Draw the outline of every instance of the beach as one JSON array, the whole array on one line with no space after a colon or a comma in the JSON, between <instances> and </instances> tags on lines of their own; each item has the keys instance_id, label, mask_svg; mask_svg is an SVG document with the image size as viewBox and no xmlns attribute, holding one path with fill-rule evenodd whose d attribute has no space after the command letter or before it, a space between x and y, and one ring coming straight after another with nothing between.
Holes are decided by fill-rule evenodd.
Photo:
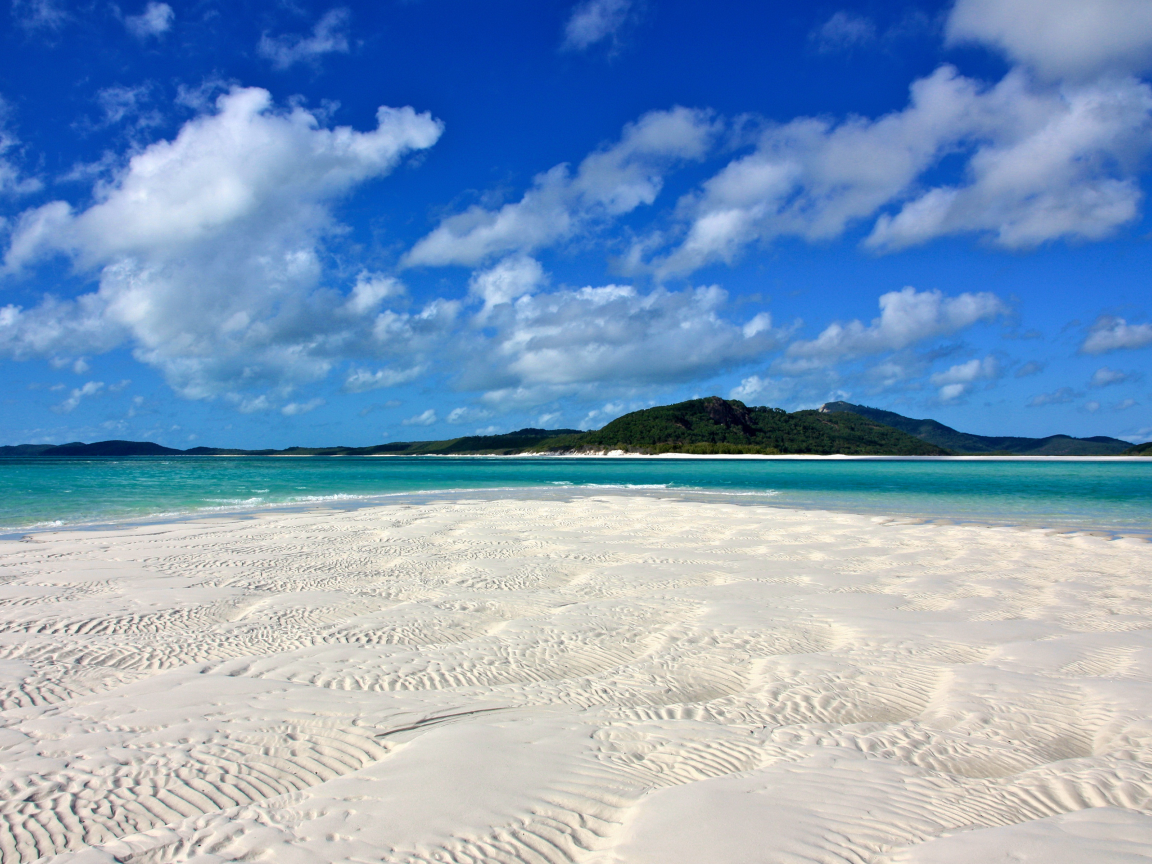
<instances>
[{"instance_id":1,"label":"beach","mask_svg":"<svg viewBox=\"0 0 1152 864\"><path fill-rule=\"evenodd\" d=\"M911 864L1146 862L1152 850L1152 544L1138 536L926 521L839 512L581 491L563 499L446 497L421 503L204 516L183 521L35 533L0 545L0 862L112 862L588 862L592 864L789 864L818 861Z\"/></svg>"}]
</instances>

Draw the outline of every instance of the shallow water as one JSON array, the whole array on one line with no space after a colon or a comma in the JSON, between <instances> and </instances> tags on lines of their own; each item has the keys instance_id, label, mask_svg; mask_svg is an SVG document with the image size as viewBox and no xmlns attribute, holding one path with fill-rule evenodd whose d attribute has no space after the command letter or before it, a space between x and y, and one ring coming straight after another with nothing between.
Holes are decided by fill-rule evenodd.
<instances>
[{"instance_id":1,"label":"shallow water","mask_svg":"<svg viewBox=\"0 0 1152 864\"><path fill-rule=\"evenodd\" d=\"M130 458L0 458L0 528L11 530L317 503L353 503L383 496L474 491L523 490L520 494L549 495L632 489L658 495L717 496L787 507L817 508L890 515L1124 532L1152 532L1152 462L1094 462L738 460L582 458L507 458L369 457L311 458L134 457Z\"/></svg>"}]
</instances>

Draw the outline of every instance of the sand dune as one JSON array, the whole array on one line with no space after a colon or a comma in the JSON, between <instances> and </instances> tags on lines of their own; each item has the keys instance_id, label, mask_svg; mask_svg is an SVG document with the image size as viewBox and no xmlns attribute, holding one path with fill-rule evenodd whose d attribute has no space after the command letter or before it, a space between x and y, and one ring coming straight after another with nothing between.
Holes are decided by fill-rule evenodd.
<instances>
[{"instance_id":1,"label":"sand dune","mask_svg":"<svg viewBox=\"0 0 1152 864\"><path fill-rule=\"evenodd\" d=\"M348 862L587 862L597 864L860 862L899 864L1132 862L1152 860L1152 544L1137 540L1000 528L919 524L852 515L603 495L564 501L464 501L335 512L283 513L111 530L56 532L0 544L0 862Z\"/></svg>"}]
</instances>

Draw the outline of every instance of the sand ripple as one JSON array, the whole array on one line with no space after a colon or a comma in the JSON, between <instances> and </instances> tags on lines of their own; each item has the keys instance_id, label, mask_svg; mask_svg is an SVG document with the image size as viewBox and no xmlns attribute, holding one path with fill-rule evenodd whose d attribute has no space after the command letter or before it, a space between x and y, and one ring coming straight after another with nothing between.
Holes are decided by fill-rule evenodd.
<instances>
[{"instance_id":1,"label":"sand ripple","mask_svg":"<svg viewBox=\"0 0 1152 864\"><path fill-rule=\"evenodd\" d=\"M951 864L986 861L1130 863L1152 858L1152 546L1136 540L1006 529L920 524L841 514L608 496L563 501L483 501L219 519L121 530L51 533L0 545L0 862L274 862L701 864L712 862Z\"/></svg>"}]
</instances>

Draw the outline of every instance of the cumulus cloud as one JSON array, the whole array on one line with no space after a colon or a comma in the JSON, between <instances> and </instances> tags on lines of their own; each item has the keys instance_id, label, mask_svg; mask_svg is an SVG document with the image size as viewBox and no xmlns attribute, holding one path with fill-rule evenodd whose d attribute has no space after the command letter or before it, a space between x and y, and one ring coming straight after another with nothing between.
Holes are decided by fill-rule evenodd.
<instances>
[{"instance_id":1,"label":"cumulus cloud","mask_svg":"<svg viewBox=\"0 0 1152 864\"><path fill-rule=\"evenodd\" d=\"M1098 369L1094 372L1089 385L1096 388L1122 383L1131 379L1132 375L1116 370L1111 369L1106 366Z\"/></svg>"},{"instance_id":2,"label":"cumulus cloud","mask_svg":"<svg viewBox=\"0 0 1152 864\"><path fill-rule=\"evenodd\" d=\"M464 368L457 384L463 389L482 389L489 404L540 404L565 394L594 392L607 385L617 388L678 383L717 373L756 359L780 344L780 335L763 316L750 328L721 316L728 295L715 285L670 292L660 287L646 294L624 284L528 294L492 309L486 323L488 332L461 346L471 357L484 359Z\"/></svg>"},{"instance_id":3,"label":"cumulus cloud","mask_svg":"<svg viewBox=\"0 0 1152 864\"><path fill-rule=\"evenodd\" d=\"M358 277L345 306L346 310L357 317L375 312L385 300L405 294L405 287L398 279L381 274L362 271Z\"/></svg>"},{"instance_id":4,"label":"cumulus cloud","mask_svg":"<svg viewBox=\"0 0 1152 864\"><path fill-rule=\"evenodd\" d=\"M679 107L666 111L653 111L625 127L620 140L587 156L574 171L563 163L536 177L531 188L519 200L492 211L477 205L444 220L405 255L407 266L478 265L490 259L510 253L528 254L572 237L596 220L606 221L653 203L662 188L664 173L680 163L705 157L719 128L708 112Z\"/></svg>"},{"instance_id":5,"label":"cumulus cloud","mask_svg":"<svg viewBox=\"0 0 1152 864\"><path fill-rule=\"evenodd\" d=\"M1000 374L1000 364L994 356L990 355L980 359L974 359L965 363L954 365L942 372L932 375L930 380L933 385L939 387L938 396L941 402L953 401L968 392L974 382L997 378Z\"/></svg>"},{"instance_id":6,"label":"cumulus cloud","mask_svg":"<svg viewBox=\"0 0 1152 864\"><path fill-rule=\"evenodd\" d=\"M469 281L469 294L481 300L484 304L480 314L481 319L485 319L493 307L511 302L525 295L532 293L546 282L546 277L543 268L536 260L524 255L514 255L502 260L492 268L474 273Z\"/></svg>"},{"instance_id":7,"label":"cumulus cloud","mask_svg":"<svg viewBox=\"0 0 1152 864\"><path fill-rule=\"evenodd\" d=\"M988 124L968 164L967 183L932 188L903 205L894 215L883 214L865 244L879 251L891 251L950 234L975 232L985 234L994 244L1013 249L1029 248L1057 238L1102 239L1138 216L1142 193L1134 172L1147 151L1152 127L1152 88L1134 79L1043 93L1029 91L1024 75L1012 74L983 99Z\"/></svg>"},{"instance_id":8,"label":"cumulus cloud","mask_svg":"<svg viewBox=\"0 0 1152 864\"><path fill-rule=\"evenodd\" d=\"M606 40L615 40L619 32L626 22L632 5L632 0L586 0L574 8L566 24L562 50L583 51L596 44Z\"/></svg>"},{"instance_id":9,"label":"cumulus cloud","mask_svg":"<svg viewBox=\"0 0 1152 864\"><path fill-rule=\"evenodd\" d=\"M814 242L839 237L854 224L876 220L865 245L878 252L895 250L949 234L976 232L1007 248L1026 248L1059 238L1099 239L1136 217L1141 194L1134 170L1151 147L1152 89L1133 78L1061 89L1038 87L1017 70L990 89L946 66L912 84L908 107L873 120L853 116L842 121L803 117L764 130L753 152L735 159L678 204L686 228L676 247L652 262L661 277L691 271L714 261L732 262L748 245L790 235ZM918 191L926 173L955 152L965 156L965 182Z\"/></svg>"},{"instance_id":10,"label":"cumulus cloud","mask_svg":"<svg viewBox=\"0 0 1152 864\"><path fill-rule=\"evenodd\" d=\"M311 411L326 404L325 400L321 398L314 398L314 399L301 403L292 402L285 405L280 409L282 414L286 416L297 416Z\"/></svg>"},{"instance_id":11,"label":"cumulus cloud","mask_svg":"<svg viewBox=\"0 0 1152 864\"><path fill-rule=\"evenodd\" d=\"M171 29L175 16L172 7L162 2L149 2L143 11L138 15L124 17L124 23L129 32L137 38L143 40L149 37L159 37Z\"/></svg>"},{"instance_id":12,"label":"cumulus cloud","mask_svg":"<svg viewBox=\"0 0 1152 864\"><path fill-rule=\"evenodd\" d=\"M1111 316L1100 316L1090 329L1088 334L1080 348L1080 353L1096 355L1122 349L1136 349L1152 344L1152 324L1141 324L1129 325L1125 319Z\"/></svg>"},{"instance_id":13,"label":"cumulus cloud","mask_svg":"<svg viewBox=\"0 0 1152 864\"><path fill-rule=\"evenodd\" d=\"M78 407L81 401L85 398L97 395L106 388L104 382L91 381L86 383L81 387L72 389L68 398L58 405L54 406L53 410L59 413L70 413Z\"/></svg>"},{"instance_id":14,"label":"cumulus cloud","mask_svg":"<svg viewBox=\"0 0 1152 864\"><path fill-rule=\"evenodd\" d=\"M404 317L375 307L400 289L386 279L363 274L349 296L322 287L324 238L338 229L331 205L362 182L388 174L405 154L434 145L442 129L438 122L409 108L380 108L376 129L362 133L347 127L327 128L303 107L278 111L265 90L236 88L218 98L215 109L188 121L172 141L159 141L138 152L111 182L96 186L94 204L80 211L59 200L25 212L18 219L4 258L8 272L28 267L50 255L66 255L80 270L97 274L99 289L67 301L46 297L40 305L27 309L11 304L0 309L0 354L17 358L68 353L99 353L127 341L138 359L161 369L172 386L184 396L196 398L323 377L337 358L386 353L393 338L416 338L451 310L438 303Z\"/></svg>"},{"instance_id":15,"label":"cumulus cloud","mask_svg":"<svg viewBox=\"0 0 1152 864\"><path fill-rule=\"evenodd\" d=\"M738 385L730 390L729 398L739 400L748 403L771 403L783 401L791 395L795 386L795 382L791 380L755 375L744 377Z\"/></svg>"},{"instance_id":16,"label":"cumulus cloud","mask_svg":"<svg viewBox=\"0 0 1152 864\"><path fill-rule=\"evenodd\" d=\"M430 426L437 422L437 415L434 409L428 409L419 414L402 421L402 424L406 426L414 425L421 426Z\"/></svg>"},{"instance_id":17,"label":"cumulus cloud","mask_svg":"<svg viewBox=\"0 0 1152 864\"><path fill-rule=\"evenodd\" d=\"M813 340L799 340L789 345L786 353L788 357L821 365L844 359L901 350L927 339L953 334L982 321L990 321L1008 311L1007 306L992 293L963 293L955 297L947 297L937 290L918 292L910 286L898 291L888 292L879 298L881 314L869 324L856 320L845 323L837 322L830 325Z\"/></svg>"},{"instance_id":18,"label":"cumulus cloud","mask_svg":"<svg viewBox=\"0 0 1152 864\"><path fill-rule=\"evenodd\" d=\"M274 68L283 70L299 62L314 61L326 53L349 53L347 30L351 16L347 8L339 7L329 11L318 20L309 36L290 35L272 36L263 34L257 48L259 55L270 61Z\"/></svg>"},{"instance_id":19,"label":"cumulus cloud","mask_svg":"<svg viewBox=\"0 0 1152 864\"><path fill-rule=\"evenodd\" d=\"M957 0L945 25L949 43L978 42L993 46L1003 51L1011 60L1028 66L1042 76L1055 79L1086 78L1106 73L1125 73L1140 72L1152 66L1152 5L1142 0L963 0Z\"/></svg>"}]
</instances>

